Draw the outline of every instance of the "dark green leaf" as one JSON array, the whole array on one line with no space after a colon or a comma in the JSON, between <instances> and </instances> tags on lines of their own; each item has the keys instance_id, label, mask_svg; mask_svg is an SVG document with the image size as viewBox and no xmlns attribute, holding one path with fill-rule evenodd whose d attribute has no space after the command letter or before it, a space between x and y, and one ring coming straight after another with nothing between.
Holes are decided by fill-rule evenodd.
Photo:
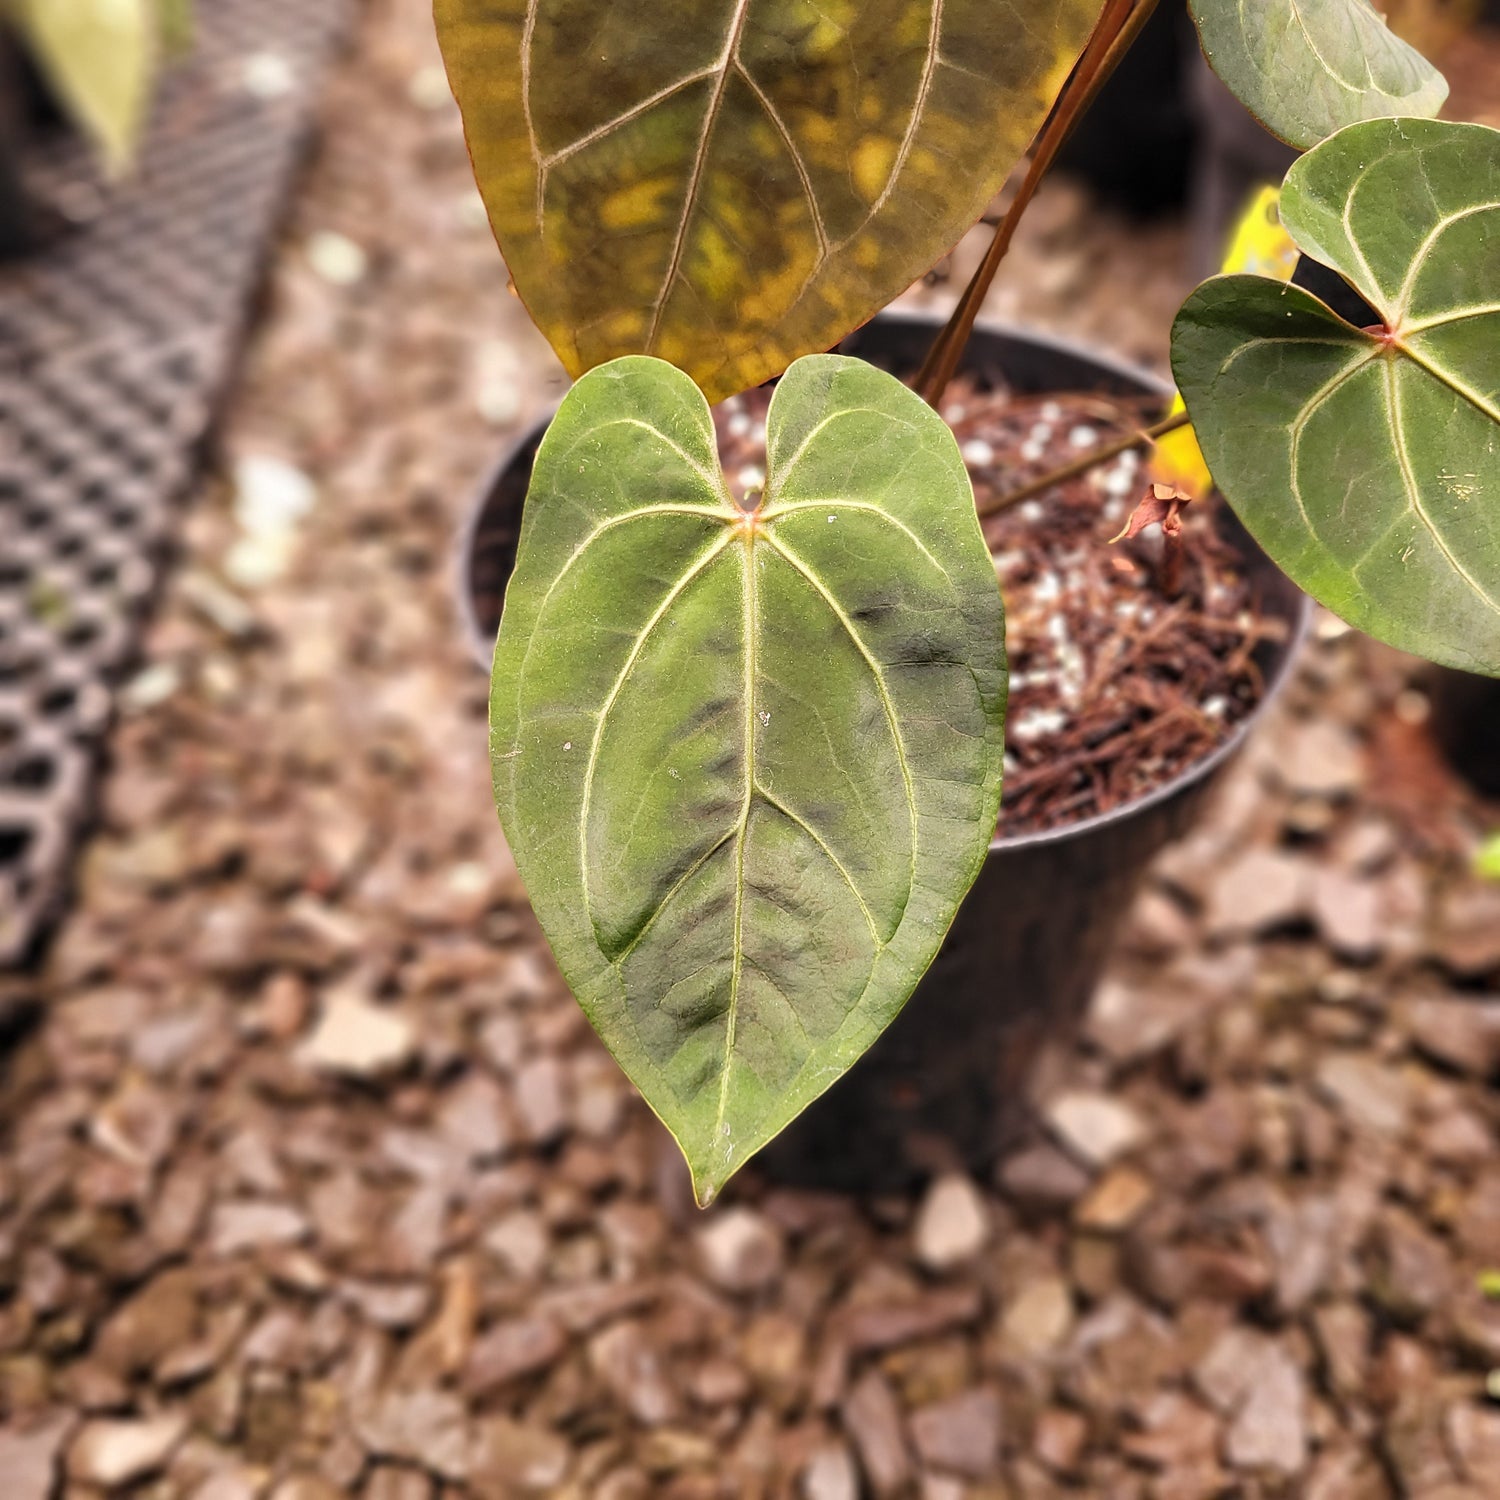
<instances>
[{"instance_id":1,"label":"dark green leaf","mask_svg":"<svg viewBox=\"0 0 1500 1500\"><path fill-rule=\"evenodd\" d=\"M1294 165L1280 203L1284 223L1303 251L1345 275L1385 322L1372 330L1354 329L1301 289L1253 276L1216 277L1189 297L1173 330L1173 368L1216 483L1265 549L1304 589L1358 627L1401 648L1462 669L1500 676L1500 132L1485 127L1415 120L1372 122L1348 128Z\"/></svg>"},{"instance_id":2,"label":"dark green leaf","mask_svg":"<svg viewBox=\"0 0 1500 1500\"><path fill-rule=\"evenodd\" d=\"M571 0L436 0L439 34L483 195L517 290L573 375L620 355L649 352L684 368L714 400L774 376L800 355L827 348L870 317L939 259L982 214L1040 124L1099 14L1100 0Z\"/></svg>"},{"instance_id":3,"label":"dark green leaf","mask_svg":"<svg viewBox=\"0 0 1500 1500\"><path fill-rule=\"evenodd\" d=\"M1308 149L1347 125L1380 117L1436 115L1448 93L1446 81L1426 59L1390 31L1369 0L1189 0L1205 54L1218 76L1268 129L1296 147Z\"/></svg>"},{"instance_id":4,"label":"dark green leaf","mask_svg":"<svg viewBox=\"0 0 1500 1500\"><path fill-rule=\"evenodd\" d=\"M899 1010L926 969L983 859L998 813L1005 681L1002 606L962 460L943 421L893 378L855 360L818 355L796 363L778 386L769 417L767 494L753 518L733 505L720 473L708 404L686 376L654 358L625 357L583 378L566 399L539 452L497 648L490 708L495 796L518 866L561 969L601 1036L681 1144L702 1201L853 1063Z\"/></svg>"}]
</instances>

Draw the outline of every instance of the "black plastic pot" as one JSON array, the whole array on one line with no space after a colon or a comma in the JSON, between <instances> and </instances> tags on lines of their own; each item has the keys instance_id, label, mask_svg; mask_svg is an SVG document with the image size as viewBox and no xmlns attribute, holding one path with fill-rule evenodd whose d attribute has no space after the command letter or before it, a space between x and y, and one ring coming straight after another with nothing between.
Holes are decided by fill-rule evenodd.
<instances>
[{"instance_id":1,"label":"black plastic pot","mask_svg":"<svg viewBox=\"0 0 1500 1500\"><path fill-rule=\"evenodd\" d=\"M1260 614L1286 622L1286 640L1261 643L1255 655L1268 687L1264 701L1218 748L1183 775L1119 810L1043 834L998 838L937 959L907 1007L867 1055L760 1158L763 1168L782 1180L865 1190L892 1190L949 1165L983 1168L1024 1120L1027 1086L1042 1049L1075 1033L1127 909L1153 856L1192 824L1210 790L1284 683L1310 617L1310 605L1225 511L1226 526L1242 549ZM518 444L495 471L462 538L460 597L477 657L487 664L515 551L521 507L543 422ZM987 327L977 332L966 353L965 369L1024 393L1079 391L1118 395L1167 394L1159 381L1142 372L1050 339ZM885 314L844 342L843 349L901 373L915 368L938 326L927 318Z\"/></svg>"},{"instance_id":2,"label":"black plastic pot","mask_svg":"<svg viewBox=\"0 0 1500 1500\"><path fill-rule=\"evenodd\" d=\"M1449 762L1476 790L1490 797L1500 797L1500 680L1444 668L1434 668L1427 682L1431 705L1430 732Z\"/></svg>"},{"instance_id":3,"label":"black plastic pot","mask_svg":"<svg viewBox=\"0 0 1500 1500\"><path fill-rule=\"evenodd\" d=\"M1067 139L1059 155L1055 170L1083 178L1099 201L1142 217L1179 211L1186 201L1195 146L1195 125L1187 83L1198 50L1197 35L1183 0L1159 5L1098 96Z\"/></svg>"},{"instance_id":4,"label":"black plastic pot","mask_svg":"<svg viewBox=\"0 0 1500 1500\"><path fill-rule=\"evenodd\" d=\"M1234 229L1256 188L1280 183L1299 153L1266 130L1222 83L1197 48L1188 72L1190 109L1196 126L1197 143L1192 172L1190 262L1194 276L1201 279L1218 272Z\"/></svg>"}]
</instances>

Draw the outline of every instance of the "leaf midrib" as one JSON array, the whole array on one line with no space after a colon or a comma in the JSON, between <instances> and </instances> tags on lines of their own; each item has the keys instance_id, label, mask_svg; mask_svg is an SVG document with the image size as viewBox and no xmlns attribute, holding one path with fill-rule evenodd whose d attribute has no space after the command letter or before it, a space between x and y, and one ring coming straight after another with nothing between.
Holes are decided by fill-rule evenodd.
<instances>
[{"instance_id":1,"label":"leaf midrib","mask_svg":"<svg viewBox=\"0 0 1500 1500\"><path fill-rule=\"evenodd\" d=\"M896 526L946 578L948 574L911 529L877 506L851 500L791 501L762 514L759 537L738 512L687 505L642 507L598 525L576 548L548 592L542 610L564 575L600 535L625 521L670 514L713 517L725 523L724 532L686 567L638 632L598 715L586 768L578 828L581 879L585 893L589 886L588 825L601 749L609 718L651 637L689 589L737 541L742 541L743 719L743 785L738 820L679 876L610 964L620 968L687 882L732 839L735 863L730 987L715 1133L719 1134L727 1117L744 972L745 858L751 814L758 799L794 823L817 847L849 889L869 929L875 960L887 946L869 904L850 872L815 828L760 785L756 763L756 725L760 619L754 550L760 544L775 552L814 592L835 617L872 677L891 736L902 778L911 838L906 899L915 885L918 826L914 779L895 707L882 670L857 628L814 568L768 529L777 517L813 508L843 508L865 511Z\"/></svg>"},{"instance_id":2,"label":"leaf midrib","mask_svg":"<svg viewBox=\"0 0 1500 1500\"><path fill-rule=\"evenodd\" d=\"M662 285L654 304L652 318L645 343L645 352L652 353L656 348L666 305L681 268L690 223L695 212L711 141L731 75L736 71L737 53L752 0L737 0L722 55L715 66L717 74L696 148L688 189L674 239L673 249Z\"/></svg>"},{"instance_id":3,"label":"leaf midrib","mask_svg":"<svg viewBox=\"0 0 1500 1500\"><path fill-rule=\"evenodd\" d=\"M747 528L742 553L742 626L744 633L744 700L743 795L740 815L735 834L736 847L730 996L726 1013L725 1053L714 1130L715 1138L721 1136L726 1118L733 1065L740 992L744 965L743 919L744 914L745 852L750 818L756 792L755 747L755 696L759 634L754 549L756 544L754 528Z\"/></svg>"}]
</instances>

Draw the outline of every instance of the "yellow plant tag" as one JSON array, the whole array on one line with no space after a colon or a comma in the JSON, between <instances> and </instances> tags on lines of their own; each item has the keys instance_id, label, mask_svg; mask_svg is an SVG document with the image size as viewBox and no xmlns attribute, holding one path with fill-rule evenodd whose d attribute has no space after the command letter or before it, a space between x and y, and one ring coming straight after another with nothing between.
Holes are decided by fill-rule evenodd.
<instances>
[{"instance_id":1,"label":"yellow plant tag","mask_svg":"<svg viewBox=\"0 0 1500 1500\"><path fill-rule=\"evenodd\" d=\"M1266 186L1257 191L1236 226L1221 269L1225 274L1244 273L1257 274L1285 282L1290 280L1298 259L1297 247L1280 223L1278 187ZM1154 447L1149 468L1152 480L1184 492L1197 500L1205 499L1212 489L1211 477L1192 428L1188 425L1161 438ZM1177 415L1186 409L1180 394L1175 397L1169 415Z\"/></svg>"}]
</instances>

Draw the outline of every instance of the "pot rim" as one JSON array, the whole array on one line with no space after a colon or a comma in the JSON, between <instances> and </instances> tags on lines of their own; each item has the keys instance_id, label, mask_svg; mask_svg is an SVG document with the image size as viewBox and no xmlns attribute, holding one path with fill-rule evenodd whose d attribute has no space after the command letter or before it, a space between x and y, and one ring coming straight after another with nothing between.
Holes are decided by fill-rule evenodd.
<instances>
[{"instance_id":1,"label":"pot rim","mask_svg":"<svg viewBox=\"0 0 1500 1500\"><path fill-rule=\"evenodd\" d=\"M1158 786L1111 809L1049 829L1011 836L995 833L988 845L988 855L1013 853L1087 836L1094 831L1151 810L1215 773L1238 753L1253 730L1258 726L1290 678L1311 629L1314 602L1299 590L1291 628L1259 702L1213 750ZM502 476L551 423L561 403L554 401L509 444L487 475L476 503L471 504L457 536L452 567L461 626L474 659L488 672L494 650L480 630L469 582L469 565L487 501ZM1169 399L1176 388L1160 375L1108 353L1097 353L1078 341L996 320L978 320L973 331L1022 343L1083 362L1119 380ZM937 315L915 310L884 310L850 337L877 323L935 328L941 321Z\"/></svg>"}]
</instances>

